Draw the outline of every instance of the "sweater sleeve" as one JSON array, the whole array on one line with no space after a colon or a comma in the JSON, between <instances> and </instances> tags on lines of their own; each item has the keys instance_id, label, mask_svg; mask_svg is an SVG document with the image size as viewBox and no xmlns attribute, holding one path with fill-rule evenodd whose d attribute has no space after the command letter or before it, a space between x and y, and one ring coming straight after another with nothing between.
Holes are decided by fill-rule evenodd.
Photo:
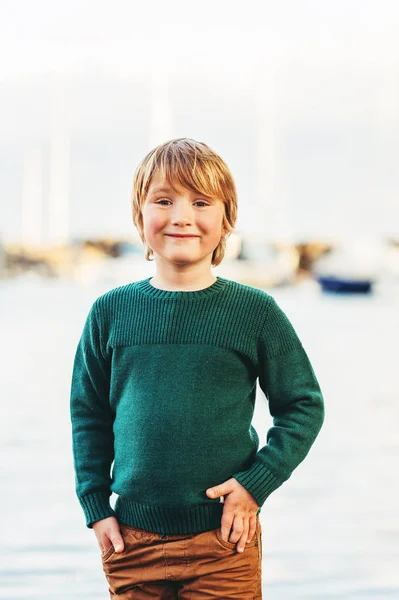
<instances>
[{"instance_id":1,"label":"sweater sleeve","mask_svg":"<svg viewBox=\"0 0 399 600\"><path fill-rule=\"evenodd\" d=\"M273 425L267 432L266 445L258 451L251 466L248 470L233 475L253 497L261 507L269 495L289 478L296 467L304 460L316 438L324 421L324 400L319 384L307 354L294 328L286 315L270 295L266 316L260 336L258 347L259 371L259 384L269 402L269 411L273 419Z\"/></svg>"},{"instance_id":2,"label":"sweater sleeve","mask_svg":"<svg viewBox=\"0 0 399 600\"><path fill-rule=\"evenodd\" d=\"M86 320L77 348L74 360L71 384L70 409L76 493L85 515L87 527L91 528L94 522L116 514L110 505L111 485L110 469L114 458L113 416L109 402L110 376L110 357L105 355L101 345L99 322L97 312L96 301L92 306Z\"/></svg>"}]
</instances>

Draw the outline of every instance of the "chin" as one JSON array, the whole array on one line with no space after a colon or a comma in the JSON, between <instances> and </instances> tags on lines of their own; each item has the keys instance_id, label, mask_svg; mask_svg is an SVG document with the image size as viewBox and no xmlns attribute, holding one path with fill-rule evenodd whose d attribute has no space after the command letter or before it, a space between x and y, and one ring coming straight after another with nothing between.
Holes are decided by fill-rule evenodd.
<instances>
[{"instance_id":1,"label":"chin","mask_svg":"<svg viewBox=\"0 0 399 600\"><path fill-rule=\"evenodd\" d=\"M189 261L196 260L200 259L201 257L193 255L195 254L182 253L177 252L175 253L166 255L165 258L172 260L185 260Z\"/></svg>"},{"instance_id":2,"label":"chin","mask_svg":"<svg viewBox=\"0 0 399 600\"><path fill-rule=\"evenodd\" d=\"M196 259L184 257L172 257L174 258L170 258L169 261L179 265L189 264L193 264L199 261L196 260Z\"/></svg>"}]
</instances>

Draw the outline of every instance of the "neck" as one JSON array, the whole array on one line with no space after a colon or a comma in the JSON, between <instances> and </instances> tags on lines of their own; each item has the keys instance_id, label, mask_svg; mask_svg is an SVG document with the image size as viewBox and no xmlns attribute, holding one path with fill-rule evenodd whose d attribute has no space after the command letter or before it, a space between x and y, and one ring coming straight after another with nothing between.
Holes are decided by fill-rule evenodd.
<instances>
[{"instance_id":1,"label":"neck","mask_svg":"<svg viewBox=\"0 0 399 600\"><path fill-rule=\"evenodd\" d=\"M160 267L157 264L156 275L150 279L151 286L161 289L173 291L175 290L188 291L193 291L203 289L213 284L216 280L216 278L211 271L209 265L205 269L203 265L196 267L191 267L190 270L183 270L177 271L173 269Z\"/></svg>"}]
</instances>

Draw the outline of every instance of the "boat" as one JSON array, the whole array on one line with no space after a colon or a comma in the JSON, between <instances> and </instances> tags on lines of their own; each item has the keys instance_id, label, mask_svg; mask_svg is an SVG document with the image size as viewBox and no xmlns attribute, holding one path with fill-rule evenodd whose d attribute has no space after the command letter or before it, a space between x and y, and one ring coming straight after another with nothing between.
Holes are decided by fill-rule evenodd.
<instances>
[{"instance_id":1,"label":"boat","mask_svg":"<svg viewBox=\"0 0 399 600\"><path fill-rule=\"evenodd\" d=\"M319 275L316 279L321 286L322 290L327 292L344 293L368 293L372 292L374 282L368 279L362 280L357 280L333 276L325 276Z\"/></svg>"},{"instance_id":2,"label":"boat","mask_svg":"<svg viewBox=\"0 0 399 600\"><path fill-rule=\"evenodd\" d=\"M381 260L381 247L379 243L370 239L354 239L342 241L314 263L312 270L312 275L319 284L323 292L327 292L347 294L368 294L372 293L380 272Z\"/></svg>"}]
</instances>

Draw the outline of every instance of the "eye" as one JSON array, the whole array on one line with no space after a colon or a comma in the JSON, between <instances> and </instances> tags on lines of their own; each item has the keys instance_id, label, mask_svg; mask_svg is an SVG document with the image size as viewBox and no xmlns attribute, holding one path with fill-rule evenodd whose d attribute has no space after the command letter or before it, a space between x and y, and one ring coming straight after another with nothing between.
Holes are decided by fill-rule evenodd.
<instances>
[{"instance_id":1,"label":"eye","mask_svg":"<svg viewBox=\"0 0 399 600\"><path fill-rule=\"evenodd\" d=\"M171 202L169 200L165 199L161 199L155 202L158 204L159 204L166 205L162 203L164 203Z\"/></svg>"},{"instance_id":2,"label":"eye","mask_svg":"<svg viewBox=\"0 0 399 600\"><path fill-rule=\"evenodd\" d=\"M202 204L204 206L208 206L208 204L206 202L202 201L196 201L195 204Z\"/></svg>"}]
</instances>

